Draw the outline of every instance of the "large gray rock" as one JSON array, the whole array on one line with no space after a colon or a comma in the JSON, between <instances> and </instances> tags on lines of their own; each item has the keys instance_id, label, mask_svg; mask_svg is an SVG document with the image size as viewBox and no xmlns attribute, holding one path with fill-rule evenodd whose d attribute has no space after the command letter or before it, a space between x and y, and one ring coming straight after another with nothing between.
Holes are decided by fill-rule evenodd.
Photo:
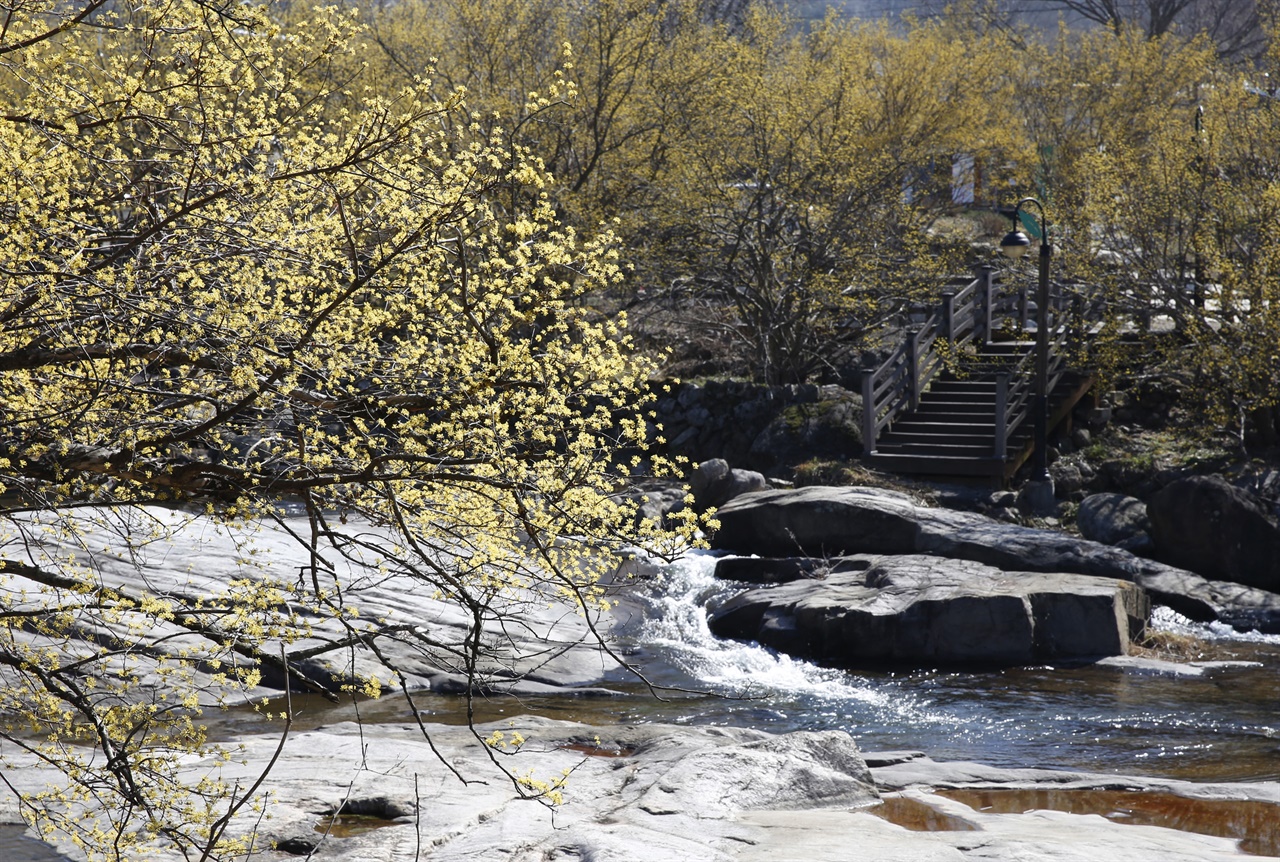
<instances>
[{"instance_id":1,"label":"large gray rock","mask_svg":"<svg viewBox=\"0 0 1280 862\"><path fill-rule=\"evenodd\" d=\"M1246 490L1233 486L1220 475L1186 477L1169 484L1151 497L1148 506L1157 559L1192 570L1210 579L1234 582L1270 591L1280 591L1280 524L1263 501Z\"/></svg>"},{"instance_id":2,"label":"large gray rock","mask_svg":"<svg viewBox=\"0 0 1280 862\"><path fill-rule=\"evenodd\" d=\"M862 553L909 553L915 550L921 533L914 502L904 494L872 488L834 488L814 486L795 490L775 490L740 498L719 509L717 516L720 527L711 540L712 547L767 556L805 555L818 557Z\"/></svg>"},{"instance_id":3,"label":"large gray rock","mask_svg":"<svg viewBox=\"0 0 1280 862\"><path fill-rule=\"evenodd\" d=\"M327 555L343 585L343 607L352 615L347 618L299 611L298 638L288 644L289 655L310 655L292 663L292 685L300 686L300 670L318 688L333 690L375 676L388 677L387 664L395 665L408 689L460 694L470 686L480 691L541 695L556 692L601 693L596 687L616 664L594 632L611 628L603 610L589 610L586 618L572 608L535 598L535 591L494 595L478 618L460 603L452 602L409 574L379 571L377 547L394 548L394 539L380 527L351 518L347 527L364 542L364 551L346 558L333 551ZM26 545L35 562L78 560L104 585L135 595L221 596L238 584L296 584L308 558L295 536L310 534L306 516L282 515L279 520L224 525L199 515L157 507L141 507L107 516L90 509L34 514L22 524L0 523L0 543L15 541L20 526L28 538ZM217 655L215 645L175 624L127 614L97 630L81 629L84 637L142 639L130 661L145 681L130 692L141 699L168 687L156 659L193 648L203 655ZM269 663L263 667L262 685L247 694L253 697L278 696L285 680ZM36 647L79 650L75 639L67 646L47 641L36 631L16 631L13 636ZM40 594L36 583L16 573L4 584L15 596ZM118 531L127 528L150 539L121 552ZM213 669L195 671L201 692L222 690L209 681ZM470 642L481 643L475 664L469 668L463 657ZM358 640L338 649L356 633L376 643L376 651ZM510 626L502 617L520 619L520 627ZM13 671L0 665L0 681Z\"/></svg>"},{"instance_id":4,"label":"large gray rock","mask_svg":"<svg viewBox=\"0 0 1280 862\"><path fill-rule=\"evenodd\" d=\"M881 862L982 862L986 860L1037 860L1153 862L1239 862L1235 841L1155 826L1120 825L1098 817L1039 810L1005 814L978 809L928 793L929 787L1087 789L1129 787L1189 799L1233 799L1280 803L1280 786L1270 783L1216 785L1105 775L935 762L918 754L863 757L850 737L842 732L770 734L750 729L653 725L597 727L523 716L478 728L480 735L521 733L528 741L518 751L485 749L466 727L338 724L292 734L263 789L273 794L264 814L250 812L231 829L236 837L256 828L256 861L311 858L319 862L444 862L586 860L621 862L840 862L861 858ZM189 766L195 778L219 768L224 779L248 787L279 741L275 736L250 736L230 762L194 761ZM885 818L878 786L938 810L950 823L971 824L970 828L928 832L910 831ZM490 760L490 754L517 774L547 781L568 774L562 806L555 810L523 800ZM48 777L35 757L12 752L4 777L20 792L39 790ZM323 832L330 813L341 810L382 816L365 830ZM17 822L17 800L0 794L0 822ZM84 855L68 843L62 847L74 861ZM177 854L162 854L157 862L179 862Z\"/></svg>"},{"instance_id":5,"label":"large gray rock","mask_svg":"<svg viewBox=\"0 0 1280 862\"><path fill-rule=\"evenodd\" d=\"M780 490L745 496L724 506L716 515L722 527L712 538L712 546L745 555L830 557L857 553L900 554L920 553L984 563L1002 570L1073 573L1132 581L1146 589L1152 599L1198 621L1219 620L1237 627L1280 633L1280 594L1225 581L1210 580L1185 569L1138 557L1125 550L1061 533L1000 522L979 514L920 506L905 494L869 487L837 488L812 487L792 491Z\"/></svg>"},{"instance_id":6,"label":"large gray rock","mask_svg":"<svg viewBox=\"0 0 1280 862\"><path fill-rule=\"evenodd\" d=\"M1077 526L1083 536L1087 539L1109 545L1121 546L1134 552L1151 547L1150 531L1151 523L1145 504L1136 498L1116 493L1100 493L1088 496L1080 503L1077 515Z\"/></svg>"},{"instance_id":7,"label":"large gray rock","mask_svg":"<svg viewBox=\"0 0 1280 862\"><path fill-rule=\"evenodd\" d=\"M717 458L702 462L690 473L690 489L694 497L696 510L702 512L718 507L743 494L766 490L768 485L763 475L757 472L733 468L723 459Z\"/></svg>"},{"instance_id":8,"label":"large gray rock","mask_svg":"<svg viewBox=\"0 0 1280 862\"><path fill-rule=\"evenodd\" d=\"M236 824L235 835L256 828L261 860L290 858L264 849L274 846L323 862L474 862L499 859L523 862L596 859L653 862L730 862L745 844L772 843L768 829L743 826L742 815L757 811L847 811L872 805L880 798L853 739L841 730L774 735L750 729L653 725L596 727L525 716L476 728L481 739L499 733L503 743L489 749L466 727L337 724L291 736L263 789L272 793L267 817L251 813ZM211 758L190 764L193 776L212 769L244 788L274 753L278 737L246 737L234 760L221 765ZM564 781L562 804L555 810L523 799L499 765L534 782ZM324 834L329 814L339 811L383 817L361 832ZM21 792L37 789L47 777L30 757L9 778ZM16 816L17 804L0 794L0 822ZM160 862L177 862L177 854L166 854ZM517 732L527 741L511 746ZM68 845L72 858L83 857Z\"/></svg>"},{"instance_id":9,"label":"large gray rock","mask_svg":"<svg viewBox=\"0 0 1280 862\"><path fill-rule=\"evenodd\" d=\"M916 555L865 557L863 570L835 572L821 580L746 590L714 610L709 620L712 631L721 636L752 640L794 655L838 666L895 665L1023 665L1038 661L1080 660L1127 653L1131 637L1144 627L1150 608L1144 592L1131 582L1077 575L1003 571L975 562Z\"/></svg>"}]
</instances>

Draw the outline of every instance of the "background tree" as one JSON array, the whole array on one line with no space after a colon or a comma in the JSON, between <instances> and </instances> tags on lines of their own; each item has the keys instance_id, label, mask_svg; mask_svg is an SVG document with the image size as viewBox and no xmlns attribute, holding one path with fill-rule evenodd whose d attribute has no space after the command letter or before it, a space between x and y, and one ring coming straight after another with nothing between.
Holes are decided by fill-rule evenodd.
<instances>
[{"instance_id":1,"label":"background tree","mask_svg":"<svg viewBox=\"0 0 1280 862\"><path fill-rule=\"evenodd\" d=\"M1232 62L1254 63L1265 54L1276 22L1277 8L1273 0L1034 0L1029 4L1012 4L997 2L977 4L975 11L979 19L998 26L1006 26L1013 18L1033 18L1044 29L1052 28L1052 20L1044 20L1047 14L1058 13L1074 32L1083 32L1093 25L1117 35L1132 32L1149 39L1173 35L1189 41L1200 35L1209 38L1222 59Z\"/></svg>"},{"instance_id":2,"label":"background tree","mask_svg":"<svg viewBox=\"0 0 1280 862\"><path fill-rule=\"evenodd\" d=\"M919 27L903 38L880 26L863 26L831 18L803 33L779 15L757 11L742 34L711 33L703 52L721 58L721 71L701 88L687 91L680 113L686 143L673 157L662 185L672 196L659 210L681 251L669 264L707 313L698 322L719 327L742 346L754 375L773 383L803 382L823 370L835 368L863 344L863 337L939 280L939 274L967 261L942 255L927 233L933 215L923 168L940 163L950 183L952 156L963 151L987 153L992 141L983 137L988 99L973 79L986 43L952 43L938 28Z\"/></svg>"},{"instance_id":3,"label":"background tree","mask_svg":"<svg viewBox=\"0 0 1280 862\"><path fill-rule=\"evenodd\" d=\"M1254 76L1217 69L1200 90L1200 103L1184 113L1184 124L1174 125L1143 149L1102 161L1097 172L1111 191L1115 206L1098 223L1111 246L1118 249L1138 300L1153 305L1174 321L1178 333L1168 346L1169 362L1192 383L1188 395L1209 425L1231 430L1243 446L1247 432L1265 446L1275 442L1276 381L1280 379L1280 363L1272 346L1278 331L1274 228L1280 212L1276 207L1277 181L1280 177L1276 101L1250 84Z\"/></svg>"}]
</instances>

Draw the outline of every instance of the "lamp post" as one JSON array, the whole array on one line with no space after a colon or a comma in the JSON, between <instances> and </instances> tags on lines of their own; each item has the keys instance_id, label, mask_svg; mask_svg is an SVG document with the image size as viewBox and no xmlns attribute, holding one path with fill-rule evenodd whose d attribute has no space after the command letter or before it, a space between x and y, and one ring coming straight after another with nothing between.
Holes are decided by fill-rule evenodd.
<instances>
[{"instance_id":1,"label":"lamp post","mask_svg":"<svg viewBox=\"0 0 1280 862\"><path fill-rule=\"evenodd\" d=\"M1048 500L1035 508L1044 510L1052 506L1052 481L1048 472L1047 449L1048 413L1048 361L1050 320L1049 309L1049 272L1052 250L1048 234L1048 223L1043 205L1035 198L1027 197L1018 201L1013 214L1014 228L1000 242L1000 251L1012 259L1020 258L1030 248L1031 240L1019 227L1019 222L1039 238L1038 281L1036 299L1035 385L1033 408L1034 436L1033 471L1031 482L1045 484L1035 490L1037 501L1044 493L1044 487L1048 488ZM1039 215L1038 221L1023 208L1033 204Z\"/></svg>"}]
</instances>

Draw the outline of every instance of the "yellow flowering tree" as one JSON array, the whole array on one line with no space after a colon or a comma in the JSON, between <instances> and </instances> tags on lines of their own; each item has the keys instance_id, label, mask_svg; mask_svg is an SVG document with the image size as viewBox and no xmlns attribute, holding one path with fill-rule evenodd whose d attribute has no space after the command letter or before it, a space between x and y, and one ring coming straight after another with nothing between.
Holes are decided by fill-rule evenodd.
<instances>
[{"instance_id":1,"label":"yellow flowering tree","mask_svg":"<svg viewBox=\"0 0 1280 862\"><path fill-rule=\"evenodd\" d=\"M1130 305L1172 319L1177 331L1164 345L1166 354L1191 384L1186 400L1208 427L1230 431L1242 446L1253 433L1263 445L1273 444L1278 427L1280 356L1274 346L1280 327L1280 275L1275 227L1280 214L1280 102L1257 82L1267 79L1258 69L1242 71L1217 65L1204 67L1199 83L1168 103L1168 124L1145 140L1098 154L1092 162L1102 196L1093 211L1098 236L1120 257Z\"/></svg>"},{"instance_id":2,"label":"yellow flowering tree","mask_svg":"<svg viewBox=\"0 0 1280 862\"><path fill-rule=\"evenodd\" d=\"M380 677L364 666L318 675L316 656L330 655L332 671L356 645L380 659L382 681L406 679L384 646L398 640L477 682L495 645L485 632L532 602L559 602L590 619L605 601L598 579L636 544L669 551L681 538L637 517L636 504L616 494L644 450L641 392L650 368L632 355L621 318L600 319L579 298L620 278L612 236L584 237L561 222L545 192L550 179L537 157L422 75L392 92L364 80L352 55L362 37L353 16L339 10L288 11L287 27L252 5L174 0L122 5L92 0L12 5L0 30L0 144L7 167L0 189L0 740L62 771L65 781L47 793L22 792L23 809L46 833L61 832L94 856L137 859L152 845L172 846L194 858L232 858L248 850L227 826L254 794L179 769L188 755L227 756L205 738L198 709L251 690L270 674L286 689L378 691ZM194 513L233 523L277 519L282 500L305 514L303 530L288 526L303 562L292 579L243 578L204 593L106 577L101 560L128 561L145 546L161 544ZM419 629L356 616L351 578L399 578L458 607L467 637L439 644ZM526 110L545 109L571 90L563 75Z\"/></svg>"},{"instance_id":3,"label":"yellow flowering tree","mask_svg":"<svg viewBox=\"0 0 1280 862\"><path fill-rule=\"evenodd\" d=\"M941 164L949 177L954 154L983 154L991 145L984 111L991 102L982 72L986 41L956 42L935 26L920 26L901 36L886 27L828 17L802 32L778 13L754 6L740 33L707 28L696 56L718 58L713 75L685 90L678 106L684 143L665 166L661 187L667 195L659 212L669 240L672 277L705 304L703 324L723 327L729 342L748 357L754 375L772 383L799 383L842 360L884 321L968 262L940 254L926 232L936 209L908 194L932 165Z\"/></svg>"},{"instance_id":4,"label":"yellow flowering tree","mask_svg":"<svg viewBox=\"0 0 1280 862\"><path fill-rule=\"evenodd\" d=\"M1218 55L1211 40L1165 35L1150 37L1130 28L1112 32L1062 33L1056 42L1025 44L1010 56L1022 137L1023 191L1042 197L1054 224L1055 270L1088 285L1093 298L1104 298L1112 311L1110 323L1093 343L1093 359L1114 371L1123 364L1175 369L1187 384L1182 403L1206 430L1228 430L1243 442L1246 430L1256 430L1264 444L1275 438L1278 364L1276 353L1275 184L1280 158L1276 147L1278 102L1267 88L1267 65L1242 71ZM1170 322L1174 331L1146 331L1152 318Z\"/></svg>"}]
</instances>

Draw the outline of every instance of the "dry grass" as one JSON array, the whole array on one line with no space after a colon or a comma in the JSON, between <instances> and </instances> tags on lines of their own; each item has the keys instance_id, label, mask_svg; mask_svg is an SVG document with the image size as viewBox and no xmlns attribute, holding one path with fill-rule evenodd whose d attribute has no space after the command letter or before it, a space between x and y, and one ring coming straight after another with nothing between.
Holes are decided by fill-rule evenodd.
<instances>
[{"instance_id":1,"label":"dry grass","mask_svg":"<svg viewBox=\"0 0 1280 862\"><path fill-rule=\"evenodd\" d=\"M1210 643L1192 635L1148 629L1140 640L1136 641L1132 650L1132 654L1145 657L1177 662L1185 662L1205 660L1210 657Z\"/></svg>"}]
</instances>

